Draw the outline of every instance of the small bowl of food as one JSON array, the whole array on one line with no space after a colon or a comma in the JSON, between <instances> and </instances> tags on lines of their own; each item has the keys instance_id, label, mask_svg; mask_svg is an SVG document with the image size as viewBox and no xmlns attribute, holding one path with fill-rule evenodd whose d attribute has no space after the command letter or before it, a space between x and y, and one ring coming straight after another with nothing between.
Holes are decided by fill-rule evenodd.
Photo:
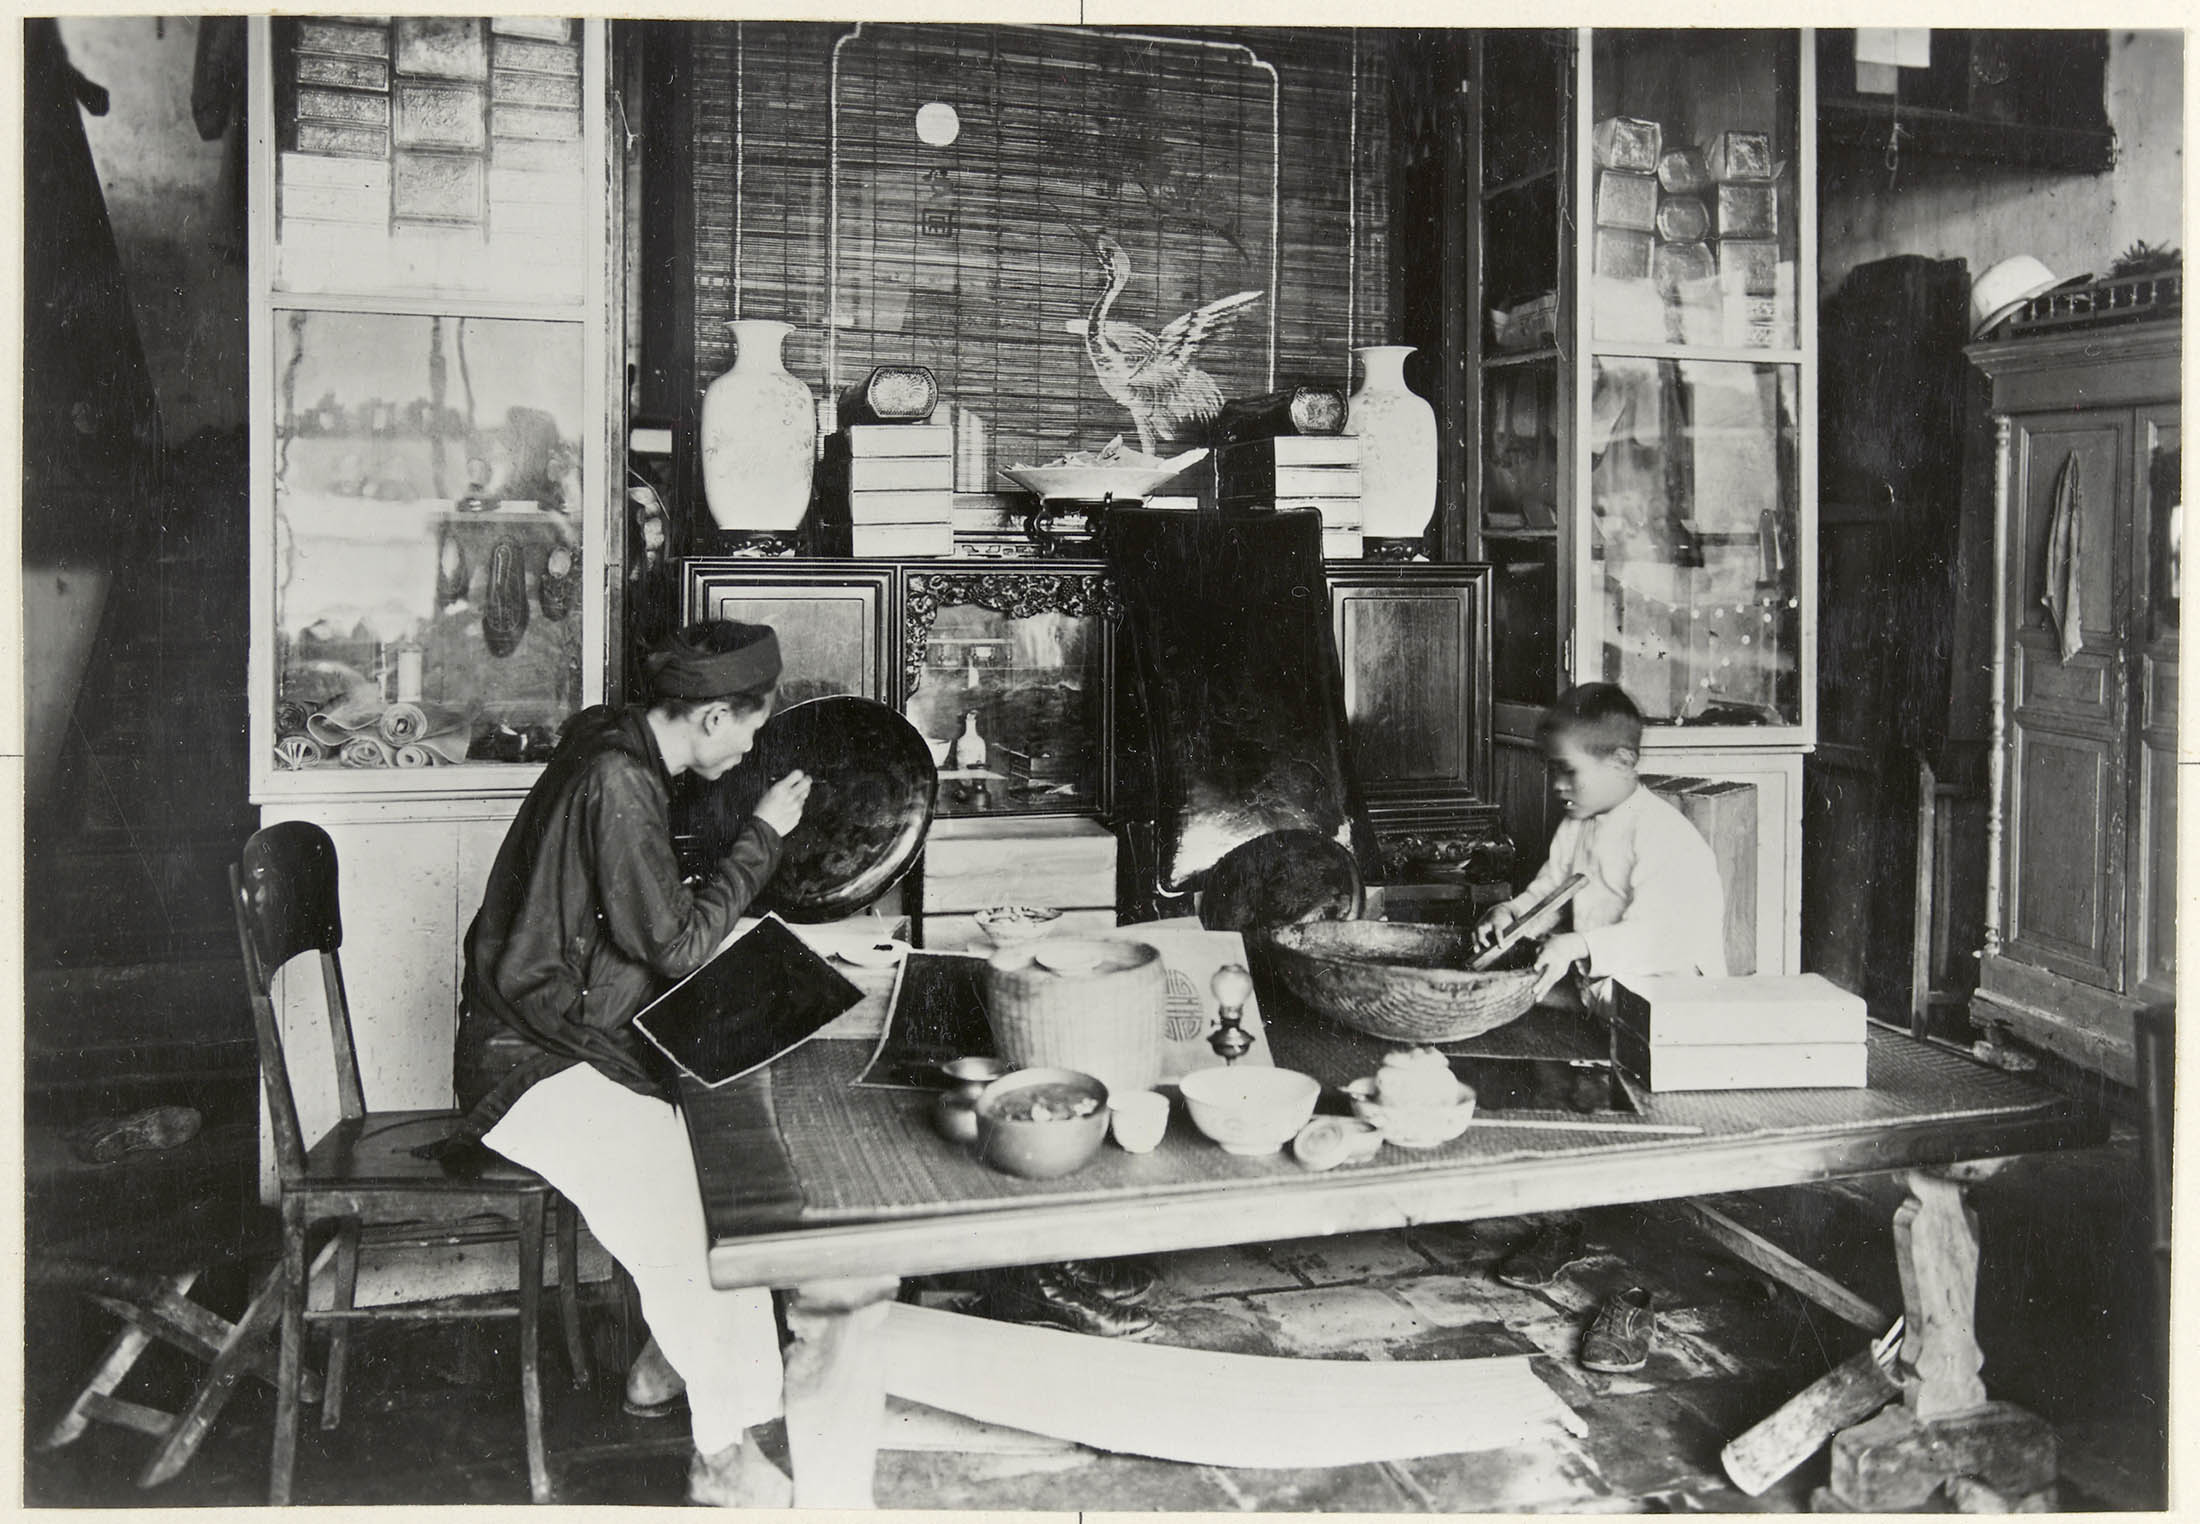
<instances>
[{"instance_id":1,"label":"small bowl of food","mask_svg":"<svg viewBox=\"0 0 2200 1524\"><path fill-rule=\"evenodd\" d=\"M1027 1179L1051 1179L1067 1175L1086 1165L1099 1150L1107 1131L1110 1112L1107 1086L1090 1074L1062 1068L1028 1068L1014 1071L988 1084L975 1102L977 1156L992 1167Z\"/></svg>"},{"instance_id":2,"label":"small bowl of food","mask_svg":"<svg viewBox=\"0 0 2200 1524\"><path fill-rule=\"evenodd\" d=\"M974 919L982 933L999 948L1045 936L1063 913L1058 909L1021 905L1004 904L978 911Z\"/></svg>"},{"instance_id":3,"label":"small bowl of food","mask_svg":"<svg viewBox=\"0 0 2200 1524\"><path fill-rule=\"evenodd\" d=\"M1263 1066L1238 1066L1194 1070L1177 1083L1197 1129L1230 1153L1251 1156L1274 1154L1293 1138L1311 1116L1322 1086L1311 1076L1297 1071Z\"/></svg>"}]
</instances>

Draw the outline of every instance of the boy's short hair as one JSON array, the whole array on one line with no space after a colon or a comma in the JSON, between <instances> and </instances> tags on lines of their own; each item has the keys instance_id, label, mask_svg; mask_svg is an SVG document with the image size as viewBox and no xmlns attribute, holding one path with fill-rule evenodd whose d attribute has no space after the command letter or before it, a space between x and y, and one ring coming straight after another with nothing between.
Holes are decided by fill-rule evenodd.
<instances>
[{"instance_id":1,"label":"boy's short hair","mask_svg":"<svg viewBox=\"0 0 2200 1524\"><path fill-rule=\"evenodd\" d=\"M1539 727L1539 739L1567 736L1593 756L1609 757L1624 747L1640 755L1645 718L1636 704L1618 684L1593 682L1576 685L1560 696L1545 715Z\"/></svg>"}]
</instances>

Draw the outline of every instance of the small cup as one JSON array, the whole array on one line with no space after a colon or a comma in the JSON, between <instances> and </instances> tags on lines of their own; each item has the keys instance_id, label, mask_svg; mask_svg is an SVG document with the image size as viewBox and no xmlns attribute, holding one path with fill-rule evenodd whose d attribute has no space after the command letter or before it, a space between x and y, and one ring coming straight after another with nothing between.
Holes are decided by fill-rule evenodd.
<instances>
[{"instance_id":1,"label":"small cup","mask_svg":"<svg viewBox=\"0 0 2200 1524\"><path fill-rule=\"evenodd\" d=\"M1169 1121L1170 1105L1168 1097L1156 1090L1130 1091L1111 1098L1111 1133L1117 1145L1132 1153L1151 1152L1163 1138Z\"/></svg>"}]
</instances>

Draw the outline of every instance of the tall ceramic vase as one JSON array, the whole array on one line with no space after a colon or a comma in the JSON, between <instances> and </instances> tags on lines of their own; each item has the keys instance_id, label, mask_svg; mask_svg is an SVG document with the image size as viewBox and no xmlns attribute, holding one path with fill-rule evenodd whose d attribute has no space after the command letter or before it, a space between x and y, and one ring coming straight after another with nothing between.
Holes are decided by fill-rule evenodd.
<instances>
[{"instance_id":1,"label":"tall ceramic vase","mask_svg":"<svg viewBox=\"0 0 2200 1524\"><path fill-rule=\"evenodd\" d=\"M1406 386L1403 361L1414 352L1413 346L1377 345L1355 348L1362 365L1362 381L1350 397L1344 433L1360 437L1361 504L1363 533L1372 537L1408 538L1422 535L1434 513L1437 488L1437 430L1432 406Z\"/></svg>"},{"instance_id":2,"label":"tall ceramic vase","mask_svg":"<svg viewBox=\"0 0 2200 1524\"><path fill-rule=\"evenodd\" d=\"M729 323L738 347L734 367L711 382L703 397L700 425L701 460L706 502L712 517L721 529L746 532L787 532L797 527L808 505L815 462L817 418L810 388L784 368L781 345L793 326L775 320L741 319Z\"/></svg>"}]
</instances>

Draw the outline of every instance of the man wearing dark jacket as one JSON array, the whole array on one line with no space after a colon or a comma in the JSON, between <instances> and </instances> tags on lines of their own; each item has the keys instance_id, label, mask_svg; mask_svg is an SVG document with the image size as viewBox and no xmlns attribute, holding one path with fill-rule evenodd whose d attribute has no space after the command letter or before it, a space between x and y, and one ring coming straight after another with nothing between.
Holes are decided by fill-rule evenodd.
<instances>
[{"instance_id":1,"label":"man wearing dark jacket","mask_svg":"<svg viewBox=\"0 0 2200 1524\"><path fill-rule=\"evenodd\" d=\"M670 832L670 781L685 771L714 781L743 759L769 713L781 662L772 630L715 621L688 628L643 664L654 694L648 707L594 708L575 716L509 829L468 936L456 1072L468 1135L546 1178L583 1214L595 1236L634 1278L651 1335L668 1395L686 1384L695 1449L689 1495L698 1502L751 1506L787 1502L788 1483L747 1438L747 1428L778 1413L779 1349L768 1291L718 1292L707 1280L704 1228L689 1144L669 1097L645 1061L630 1019L657 994L713 956L778 864L782 838L799 824L811 784L798 770L772 783L714 871L694 890L683 883Z\"/></svg>"}]
</instances>

